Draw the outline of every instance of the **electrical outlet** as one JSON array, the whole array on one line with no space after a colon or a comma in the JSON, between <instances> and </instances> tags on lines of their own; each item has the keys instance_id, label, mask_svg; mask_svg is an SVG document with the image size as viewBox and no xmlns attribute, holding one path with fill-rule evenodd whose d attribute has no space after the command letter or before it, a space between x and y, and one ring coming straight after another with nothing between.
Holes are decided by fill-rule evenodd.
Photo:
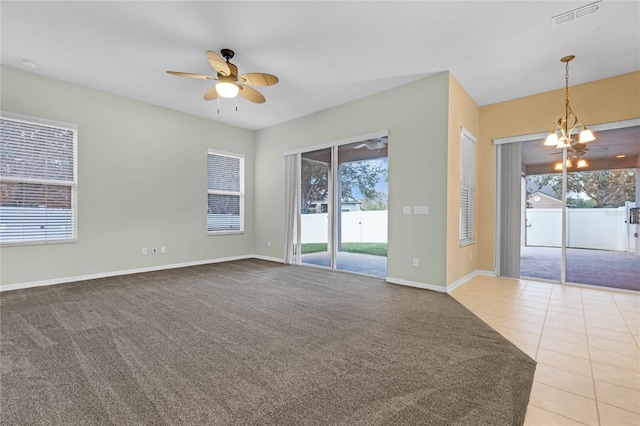
<instances>
[{"instance_id":1,"label":"electrical outlet","mask_svg":"<svg viewBox=\"0 0 640 426\"><path fill-rule=\"evenodd\" d=\"M271 241L268 241L267 244L268 247L271 247Z\"/></svg>"},{"instance_id":2,"label":"electrical outlet","mask_svg":"<svg viewBox=\"0 0 640 426\"><path fill-rule=\"evenodd\" d=\"M162 246L160 250L161 250L161 253L166 253L166 247L164 246Z\"/></svg>"},{"instance_id":3,"label":"electrical outlet","mask_svg":"<svg viewBox=\"0 0 640 426\"><path fill-rule=\"evenodd\" d=\"M152 250L152 254L156 254L158 253L158 249L157 247L153 247Z\"/></svg>"},{"instance_id":4,"label":"electrical outlet","mask_svg":"<svg viewBox=\"0 0 640 426\"><path fill-rule=\"evenodd\" d=\"M142 255L147 255L148 253L148 252L147 248L142 248Z\"/></svg>"},{"instance_id":5,"label":"electrical outlet","mask_svg":"<svg viewBox=\"0 0 640 426\"><path fill-rule=\"evenodd\" d=\"M472 260L473 255L472 254L470 251L468 255L469 260Z\"/></svg>"},{"instance_id":6,"label":"electrical outlet","mask_svg":"<svg viewBox=\"0 0 640 426\"><path fill-rule=\"evenodd\" d=\"M415 267L419 266L419 259L417 258L413 258L413 266Z\"/></svg>"}]
</instances>

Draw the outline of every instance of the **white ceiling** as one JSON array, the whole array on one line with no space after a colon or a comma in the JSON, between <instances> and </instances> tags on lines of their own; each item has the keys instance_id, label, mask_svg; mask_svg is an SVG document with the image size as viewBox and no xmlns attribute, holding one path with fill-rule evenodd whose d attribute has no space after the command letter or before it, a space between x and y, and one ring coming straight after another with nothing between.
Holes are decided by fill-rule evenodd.
<instances>
[{"instance_id":1,"label":"white ceiling","mask_svg":"<svg viewBox=\"0 0 640 426\"><path fill-rule=\"evenodd\" d=\"M39 65L34 72L249 129L263 128L378 92L449 69L478 104L485 105L564 87L564 65L558 59L569 54L577 55L571 66L571 85L640 70L640 1L603 0L599 12L557 27L551 26L551 17L592 2L588 1L390 1L274 2L132 1L128 2L1 1L1 64L24 69L22 59L30 59ZM268 100L260 106L239 98L237 113L233 100L222 101L220 114L216 113L217 101L203 101L203 96L213 82L170 76L164 71L171 70L208 74L213 72L205 58L206 50L230 48L237 52L233 61L242 72L268 72L280 77L279 85L259 89Z\"/></svg>"}]
</instances>

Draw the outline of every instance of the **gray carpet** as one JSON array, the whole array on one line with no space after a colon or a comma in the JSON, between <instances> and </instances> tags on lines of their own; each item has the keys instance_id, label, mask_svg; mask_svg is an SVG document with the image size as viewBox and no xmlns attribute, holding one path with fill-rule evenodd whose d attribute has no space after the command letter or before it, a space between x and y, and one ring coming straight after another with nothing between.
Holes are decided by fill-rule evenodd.
<instances>
[{"instance_id":1,"label":"gray carpet","mask_svg":"<svg viewBox=\"0 0 640 426\"><path fill-rule=\"evenodd\" d=\"M522 425L536 363L446 294L388 284L378 279L308 267L286 266L258 260L245 260L1 293L1 424L6 425L106 425L141 424L308 425L333 424L366 425Z\"/></svg>"}]
</instances>

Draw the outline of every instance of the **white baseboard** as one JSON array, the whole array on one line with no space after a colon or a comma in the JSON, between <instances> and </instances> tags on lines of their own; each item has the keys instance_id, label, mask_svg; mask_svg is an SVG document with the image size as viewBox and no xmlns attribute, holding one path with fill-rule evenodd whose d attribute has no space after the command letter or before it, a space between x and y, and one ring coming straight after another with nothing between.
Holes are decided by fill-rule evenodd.
<instances>
[{"instance_id":1,"label":"white baseboard","mask_svg":"<svg viewBox=\"0 0 640 426\"><path fill-rule=\"evenodd\" d=\"M484 270L476 270L464 276L452 283L448 285L446 289L447 293L451 293L454 290L467 282L474 277L478 275L489 276L495 276L495 272Z\"/></svg>"},{"instance_id":2,"label":"white baseboard","mask_svg":"<svg viewBox=\"0 0 640 426\"><path fill-rule=\"evenodd\" d=\"M208 264L253 258L258 256L250 255L236 256L221 258L196 261L173 264L165 265L160 265L148 267L100 273L69 277L38 281L27 282L0 286L0 292L45 286L61 284L82 281L131 274L156 271ZM263 258L263 260L272 260L267 258Z\"/></svg>"},{"instance_id":3,"label":"white baseboard","mask_svg":"<svg viewBox=\"0 0 640 426\"><path fill-rule=\"evenodd\" d=\"M406 280L390 277L386 277L386 281L390 283L395 284L412 287L430 290L442 293L444 293L448 290L445 287L436 285L417 282Z\"/></svg>"},{"instance_id":4,"label":"white baseboard","mask_svg":"<svg viewBox=\"0 0 640 426\"><path fill-rule=\"evenodd\" d=\"M284 263L284 259L282 258L278 258L254 254L250 257L262 260L280 263Z\"/></svg>"}]
</instances>

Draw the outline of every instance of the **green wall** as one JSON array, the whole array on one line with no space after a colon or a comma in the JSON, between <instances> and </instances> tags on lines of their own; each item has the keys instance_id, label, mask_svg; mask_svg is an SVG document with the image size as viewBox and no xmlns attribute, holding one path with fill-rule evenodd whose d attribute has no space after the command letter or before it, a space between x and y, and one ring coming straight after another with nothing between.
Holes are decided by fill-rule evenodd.
<instances>
[{"instance_id":1,"label":"green wall","mask_svg":"<svg viewBox=\"0 0 640 426\"><path fill-rule=\"evenodd\" d=\"M441 74L262 130L256 133L255 253L264 256L282 258L284 241L284 152L389 129L389 217L388 276L392 279L442 287L446 285L446 211L449 73ZM428 205L431 213L424 216L402 215L402 206ZM420 258L420 267L412 267L412 258Z\"/></svg>"},{"instance_id":2,"label":"green wall","mask_svg":"<svg viewBox=\"0 0 640 426\"><path fill-rule=\"evenodd\" d=\"M284 161L283 152L389 129L389 255L388 274L390 280L444 288L446 281L446 202L449 74L444 73L278 125L255 132L241 129L17 69L1 67L1 110L78 124L78 239L77 243L2 247L0 283L6 285L77 277L253 255L282 259L284 240ZM246 154L246 196L245 234L207 237L205 229L206 195L206 157L207 147ZM429 205L430 215L402 215L402 206ZM141 248L167 246L167 253L142 256ZM420 267L411 266L414 257L420 258Z\"/></svg>"},{"instance_id":3,"label":"green wall","mask_svg":"<svg viewBox=\"0 0 640 426\"><path fill-rule=\"evenodd\" d=\"M8 67L1 67L1 110L78 124L78 239L77 243L2 247L0 283L4 285L98 274L248 255L253 254L254 232L254 132L241 129L73 84ZM209 147L246 155L246 196L245 233L240 235L206 236L206 179L207 151ZM141 248L167 246L167 253L142 256Z\"/></svg>"}]
</instances>

